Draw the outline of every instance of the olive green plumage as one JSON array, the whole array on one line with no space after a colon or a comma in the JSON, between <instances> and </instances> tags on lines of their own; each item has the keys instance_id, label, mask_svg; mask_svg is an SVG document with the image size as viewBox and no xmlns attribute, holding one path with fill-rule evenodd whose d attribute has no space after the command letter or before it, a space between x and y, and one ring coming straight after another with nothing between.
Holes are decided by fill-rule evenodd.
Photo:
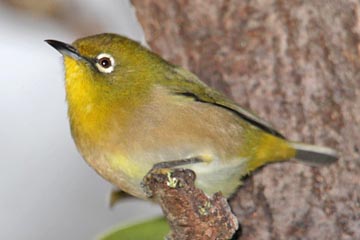
<instances>
[{"instance_id":1,"label":"olive green plumage","mask_svg":"<svg viewBox=\"0 0 360 240\"><path fill-rule=\"evenodd\" d=\"M87 162L102 176L129 194L142 198L146 197L141 188L140 183L145 175L155 164L194 158L200 161L180 167L193 169L197 175L196 185L210 194L220 190L227 196L231 195L239 185L241 177L253 170L267 163L289 159L295 157L311 163L330 163L337 159L336 152L328 148L290 142L263 120L243 109L227 97L208 86L187 70L169 63L136 42L116 34L101 34L77 40L71 46L51 39L47 41L64 55L66 90L70 123L73 137L78 148Z\"/></svg>"}]
</instances>

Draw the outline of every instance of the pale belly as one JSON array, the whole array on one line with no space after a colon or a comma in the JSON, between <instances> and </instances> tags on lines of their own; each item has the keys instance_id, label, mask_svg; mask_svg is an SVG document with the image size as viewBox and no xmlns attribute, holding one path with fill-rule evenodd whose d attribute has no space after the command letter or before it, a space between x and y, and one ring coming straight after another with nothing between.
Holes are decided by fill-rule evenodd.
<instances>
[{"instance_id":1,"label":"pale belly","mask_svg":"<svg viewBox=\"0 0 360 240\"><path fill-rule=\"evenodd\" d=\"M146 197L141 187L141 183L144 177L149 171L155 163L174 160L186 159L189 157L203 157L211 161L184 165L177 168L181 168L192 169L196 174L196 186L201 189L209 195L214 193L220 191L227 197L233 193L240 184L241 177L247 174L246 167L246 159L234 159L224 162L214 155L204 154L203 155L199 152L195 154L190 154L182 157L166 159L169 155L165 156L161 154L148 154L147 158L144 157L139 159L133 158L128 158L118 154L111 155L105 161L109 164L98 166L92 166L96 169L103 169L102 171L98 171L100 174L122 190L141 199ZM156 160L158 159L163 159L160 161Z\"/></svg>"},{"instance_id":2,"label":"pale belly","mask_svg":"<svg viewBox=\"0 0 360 240\"><path fill-rule=\"evenodd\" d=\"M196 157L201 159L205 162L181 166L196 171L196 185L210 195L220 190L225 196L231 195L240 184L241 177L247 173L247 159L239 156L238 152L242 142L242 126L238 119L234 118L233 114L223 109L202 104L200 108L196 103L191 103L193 107L185 106L171 106L155 109L149 108L139 112L132 123L120 136L116 134L107 141L117 142L116 147L99 149L97 159L93 158L94 154L89 154L86 158L89 163L98 173L124 191L137 197L144 198L145 195L141 187L141 182L150 169L157 163L191 158Z\"/></svg>"}]
</instances>

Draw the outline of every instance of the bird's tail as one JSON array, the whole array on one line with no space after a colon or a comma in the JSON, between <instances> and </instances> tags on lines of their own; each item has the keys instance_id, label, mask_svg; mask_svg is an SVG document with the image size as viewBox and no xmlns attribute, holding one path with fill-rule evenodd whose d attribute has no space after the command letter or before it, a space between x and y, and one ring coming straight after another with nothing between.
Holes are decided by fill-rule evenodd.
<instances>
[{"instance_id":1,"label":"bird's tail","mask_svg":"<svg viewBox=\"0 0 360 240\"><path fill-rule=\"evenodd\" d=\"M336 151L330 148L326 147L319 146L306 144L303 143L291 142L291 145L296 149L296 153L295 158L300 161L311 165L325 165L330 164L337 161L338 159L338 155Z\"/></svg>"}]
</instances>

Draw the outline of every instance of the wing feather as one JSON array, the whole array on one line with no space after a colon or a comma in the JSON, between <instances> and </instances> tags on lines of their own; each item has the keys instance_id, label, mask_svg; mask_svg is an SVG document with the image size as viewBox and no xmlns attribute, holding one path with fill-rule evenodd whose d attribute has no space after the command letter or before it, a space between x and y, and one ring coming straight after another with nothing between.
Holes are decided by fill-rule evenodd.
<instances>
[{"instance_id":1,"label":"wing feather","mask_svg":"<svg viewBox=\"0 0 360 240\"><path fill-rule=\"evenodd\" d=\"M246 110L242 108L233 101L224 95L217 91L211 88L190 72L182 68L178 67L173 67L173 75L166 77L166 84L174 94L183 96L189 98L191 98L196 101L214 105L215 106L220 107L232 112L236 115L249 123L254 126L268 133L280 138L284 138L285 137L276 130L268 123ZM181 84L178 82L181 81Z\"/></svg>"}]
</instances>

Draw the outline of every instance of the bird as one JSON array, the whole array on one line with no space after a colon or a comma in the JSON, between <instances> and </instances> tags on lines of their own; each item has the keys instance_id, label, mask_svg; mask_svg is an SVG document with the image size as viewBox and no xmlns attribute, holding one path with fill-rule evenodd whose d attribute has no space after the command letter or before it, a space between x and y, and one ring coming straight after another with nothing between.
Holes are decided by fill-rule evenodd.
<instances>
[{"instance_id":1,"label":"bird","mask_svg":"<svg viewBox=\"0 0 360 240\"><path fill-rule=\"evenodd\" d=\"M338 153L332 148L307 144L288 140L268 123L249 111L244 109L228 97L204 83L196 75L185 69L169 62L139 43L126 37L111 33L102 33L78 39L71 44L55 40L44 40L62 54L64 62L66 96L71 133L78 150L84 159L97 173L123 191L135 197L144 199L148 198L141 185L143 179L150 170L156 168L182 168L194 170L196 177L195 185L209 195L221 191L225 197L230 197L241 184L241 179L256 169L266 164L293 159L313 165L325 165L335 162L338 158Z\"/></svg>"}]
</instances>

